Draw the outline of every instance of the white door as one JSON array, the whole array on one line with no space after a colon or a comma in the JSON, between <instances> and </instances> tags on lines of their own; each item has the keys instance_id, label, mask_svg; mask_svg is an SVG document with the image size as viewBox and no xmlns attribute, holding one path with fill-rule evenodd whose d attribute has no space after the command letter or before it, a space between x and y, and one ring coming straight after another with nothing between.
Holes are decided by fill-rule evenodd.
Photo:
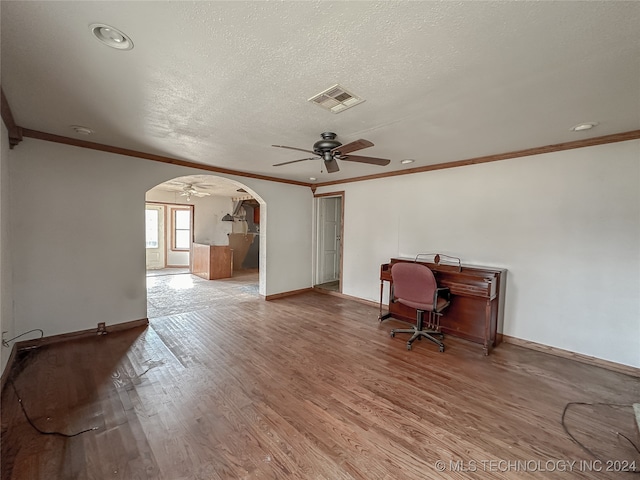
<instances>
[{"instance_id":1,"label":"white door","mask_svg":"<svg viewBox=\"0 0 640 480\"><path fill-rule=\"evenodd\" d=\"M334 281L340 279L341 223L342 211L341 213L342 197L328 197L319 199L319 221L318 230L319 234L318 239L319 254L318 263L318 284Z\"/></svg>"},{"instance_id":2,"label":"white door","mask_svg":"<svg viewBox=\"0 0 640 480\"><path fill-rule=\"evenodd\" d=\"M146 249L146 269L160 269L165 267L165 252L164 241L165 237L164 220L164 206L158 205L146 205L145 212Z\"/></svg>"}]
</instances>

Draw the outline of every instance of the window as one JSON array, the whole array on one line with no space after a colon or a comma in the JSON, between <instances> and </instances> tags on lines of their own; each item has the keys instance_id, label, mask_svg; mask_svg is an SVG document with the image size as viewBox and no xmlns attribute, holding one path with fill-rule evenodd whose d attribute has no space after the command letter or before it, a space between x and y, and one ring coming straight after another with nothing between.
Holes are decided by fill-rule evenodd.
<instances>
[{"instance_id":1,"label":"window","mask_svg":"<svg viewBox=\"0 0 640 480\"><path fill-rule=\"evenodd\" d=\"M189 250L191 245L191 209L173 209L172 224L172 250Z\"/></svg>"},{"instance_id":2,"label":"window","mask_svg":"<svg viewBox=\"0 0 640 480\"><path fill-rule=\"evenodd\" d=\"M158 233L159 233L158 218L159 213L158 210L146 209L145 214L146 212L146 248L158 248L159 244L159 240Z\"/></svg>"}]
</instances>

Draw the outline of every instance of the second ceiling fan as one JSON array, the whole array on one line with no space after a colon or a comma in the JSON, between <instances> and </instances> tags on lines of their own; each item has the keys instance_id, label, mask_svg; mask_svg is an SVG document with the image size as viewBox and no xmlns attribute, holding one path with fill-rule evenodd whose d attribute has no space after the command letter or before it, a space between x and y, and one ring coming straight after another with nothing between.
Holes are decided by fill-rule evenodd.
<instances>
[{"instance_id":1,"label":"second ceiling fan","mask_svg":"<svg viewBox=\"0 0 640 480\"><path fill-rule=\"evenodd\" d=\"M339 171L337 160L348 161L385 166L391 163L389 159L352 155L349 153L373 146L374 144L368 140L360 139L344 145L340 142L336 140L336 134L332 132L325 132L321 134L322 140L317 141L313 146L313 151L294 147L279 145L271 145L274 147L283 148L301 151L316 155L317 156L279 163L272 166L279 166L309 160L314 160L320 158L323 160L328 173L333 173Z\"/></svg>"}]
</instances>

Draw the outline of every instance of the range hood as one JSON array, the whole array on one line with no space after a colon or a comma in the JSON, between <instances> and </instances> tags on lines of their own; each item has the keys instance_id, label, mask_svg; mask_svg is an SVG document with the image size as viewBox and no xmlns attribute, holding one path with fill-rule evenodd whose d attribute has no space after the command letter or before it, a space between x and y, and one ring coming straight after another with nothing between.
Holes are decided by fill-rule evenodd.
<instances>
[{"instance_id":1,"label":"range hood","mask_svg":"<svg viewBox=\"0 0 640 480\"><path fill-rule=\"evenodd\" d=\"M243 205L249 205L254 208L259 207L259 203L254 198L245 199L235 200L233 204L233 210L231 214L226 214L222 219L222 221L234 221L235 218L241 217L240 213Z\"/></svg>"}]
</instances>

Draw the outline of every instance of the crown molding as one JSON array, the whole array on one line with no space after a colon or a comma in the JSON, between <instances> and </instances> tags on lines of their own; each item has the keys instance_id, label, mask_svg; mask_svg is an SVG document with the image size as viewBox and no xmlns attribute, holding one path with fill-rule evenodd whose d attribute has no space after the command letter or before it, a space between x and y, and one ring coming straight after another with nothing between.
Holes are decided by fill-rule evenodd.
<instances>
[{"instance_id":1,"label":"crown molding","mask_svg":"<svg viewBox=\"0 0 640 480\"><path fill-rule=\"evenodd\" d=\"M285 179L229 169L217 167L210 165L158 155L142 152L134 150L71 138L23 128L21 133L25 137L47 141L100 151L128 156L157 162L198 169L212 172L251 178L300 186L311 187L310 183Z\"/></svg>"},{"instance_id":2,"label":"crown molding","mask_svg":"<svg viewBox=\"0 0 640 480\"><path fill-rule=\"evenodd\" d=\"M212 166L205 164L158 155L51 134L21 127L16 124L11 109L0 85L2 119L8 131L9 142L11 150L26 137L128 156L218 173L288 184L309 187L314 194L318 187L322 187L398 176L498 161L574 149L638 139L640 138L640 130L636 130L562 143L461 160L436 164L389 172L332 181L315 183L302 182Z\"/></svg>"},{"instance_id":3,"label":"crown molding","mask_svg":"<svg viewBox=\"0 0 640 480\"><path fill-rule=\"evenodd\" d=\"M11 150L12 149L21 142L23 137L22 128L16 125L10 106L2 88L0 87L0 107L2 119L8 131L8 138Z\"/></svg>"},{"instance_id":4,"label":"crown molding","mask_svg":"<svg viewBox=\"0 0 640 480\"><path fill-rule=\"evenodd\" d=\"M316 188L321 187L398 176L425 172L498 161L567 150L638 139L640 138L640 130L634 130L626 132L556 144L503 153L431 165L402 170L345 179L313 184Z\"/></svg>"}]
</instances>

